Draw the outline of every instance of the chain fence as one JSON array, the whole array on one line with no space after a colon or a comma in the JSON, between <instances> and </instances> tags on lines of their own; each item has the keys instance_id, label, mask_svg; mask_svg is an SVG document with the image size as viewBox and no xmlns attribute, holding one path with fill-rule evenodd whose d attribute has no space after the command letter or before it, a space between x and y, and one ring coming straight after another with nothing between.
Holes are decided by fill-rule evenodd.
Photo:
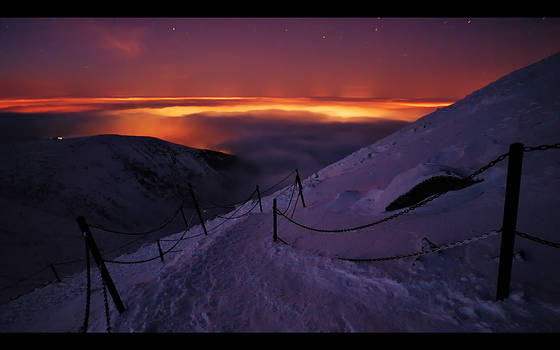
<instances>
[{"instance_id":1,"label":"chain fence","mask_svg":"<svg viewBox=\"0 0 560 350\"><path fill-rule=\"evenodd\" d=\"M86 275L87 282L86 283L86 301L84 319L83 324L81 328L81 332L87 332L89 320L90 311L91 297L91 270L90 255L89 248L86 241L85 245Z\"/></svg>"},{"instance_id":2,"label":"chain fence","mask_svg":"<svg viewBox=\"0 0 560 350\"><path fill-rule=\"evenodd\" d=\"M370 258L358 258L336 257L337 259L342 260L358 262L372 262L394 260L431 254L453 248L465 245L490 237L500 234L503 231L500 229L495 229L466 239L446 244L440 245L430 249L423 249L423 250L410 253L391 256L386 257Z\"/></svg>"},{"instance_id":3,"label":"chain fence","mask_svg":"<svg viewBox=\"0 0 560 350\"><path fill-rule=\"evenodd\" d=\"M556 144L549 145L543 144L545 145L533 146L526 146L522 149L526 152L539 151L540 151L552 149L560 149L560 143L556 143Z\"/></svg>"},{"instance_id":4,"label":"chain fence","mask_svg":"<svg viewBox=\"0 0 560 350\"><path fill-rule=\"evenodd\" d=\"M90 227L103 231L116 234L125 235L146 235L157 232L163 229L171 223L177 216L183 207L184 201L183 201L180 207L176 209L174 213L166 219L163 223L156 227L152 229L146 231L138 232L131 232L123 231L112 229L107 228L100 225L93 224L89 224Z\"/></svg>"},{"instance_id":5,"label":"chain fence","mask_svg":"<svg viewBox=\"0 0 560 350\"><path fill-rule=\"evenodd\" d=\"M137 264L144 263L156 260L161 258L171 252L172 252L175 247L181 242L185 240L184 237L190 229L192 221L194 217L194 211L189 220L186 228L179 239L175 240L175 242L172 246L156 256L149 258L140 260L132 261L121 261L117 260L103 259L104 262L118 264Z\"/></svg>"},{"instance_id":6,"label":"chain fence","mask_svg":"<svg viewBox=\"0 0 560 350\"><path fill-rule=\"evenodd\" d=\"M326 233L339 233L359 230L371 227L397 218L423 206L450 191L448 190L436 193L399 212L367 224L352 227L333 229L325 229L313 227L298 222L293 219L299 198L297 197L291 215L287 215L292 203L297 181L290 186L285 188L281 193L291 189L288 205L282 212L276 208L275 212L293 224L307 230ZM360 262L384 261L401 259L426 255L465 245L500 234L502 230L496 229L469 238L406 254L401 254L385 257L367 258L335 257L340 260ZM203 207L204 210L217 208L224 209L233 209L236 205L240 204L229 216L215 215L223 221L211 228L208 232L215 230L229 220L237 219L249 215L260 201L255 201L252 207L244 213L236 216L235 214L247 204L258 190L256 188L246 200L224 205L206 201L214 207ZM136 264L156 260L171 252L182 241L201 236L201 234L185 237L190 228L194 215L194 211L188 221L186 229L178 239L163 239L159 241L175 242L172 246L154 257L137 261L102 260L107 263L124 264ZM92 224L87 225L92 228L116 234L131 235L145 235L159 231L171 223L183 209L184 199L178 209L161 224L153 229L141 232L128 232L106 228L100 225ZM87 332L91 299L91 266L88 248L86 243L86 265L87 291L84 321L80 331ZM69 264L84 261L84 259L74 259L51 264L27 276L17 279L13 285L0 288L1 291L14 287L22 282L31 280L36 276L49 268L49 266ZM509 156L509 152L500 155L464 178L472 180L476 177L504 160ZM560 248L560 243L553 242L536 237L526 233L515 232L520 237L555 248ZM281 180L260 192L263 197L271 194L278 190L274 189L291 177L298 170L293 170ZM560 149L560 143L550 145L526 146L522 150L526 152L541 151L553 149ZM103 288L107 327L107 332L111 331L109 310L105 282L102 280ZM279 237L278 240L285 244L291 245Z\"/></svg>"},{"instance_id":7,"label":"chain fence","mask_svg":"<svg viewBox=\"0 0 560 350\"><path fill-rule=\"evenodd\" d=\"M560 248L560 243L548 241L541 238L539 238L529 234L516 231L516 234L521 237L538 243L552 247L556 248Z\"/></svg>"},{"instance_id":8,"label":"chain fence","mask_svg":"<svg viewBox=\"0 0 560 350\"><path fill-rule=\"evenodd\" d=\"M247 199L241 200L237 202L228 204L217 204L214 202L207 199L205 200L201 200L202 203L206 202L212 205L213 206L206 207L202 207L200 208L204 210L217 209L233 209L238 205L242 205L248 202L253 196L256 192L256 188L250 195Z\"/></svg>"},{"instance_id":9,"label":"chain fence","mask_svg":"<svg viewBox=\"0 0 560 350\"><path fill-rule=\"evenodd\" d=\"M103 294L104 303L106 320L106 329L107 333L111 333L111 332L110 311L109 306L107 294L107 287L105 281L102 277L100 273L99 276L102 284Z\"/></svg>"},{"instance_id":10,"label":"chain fence","mask_svg":"<svg viewBox=\"0 0 560 350\"><path fill-rule=\"evenodd\" d=\"M437 193L426 198L413 205L412 205L401 211L376 221L362 225L352 227L333 229L316 228L305 224L300 223L285 215L285 212L277 211L277 213L292 223L307 230L325 233L339 233L359 230L371 227L389 221L406 214L418 208L423 206L450 191L450 190ZM467 176L463 179L472 179L487 170L493 167L500 162L507 158L509 152L501 155L496 158Z\"/></svg>"},{"instance_id":11,"label":"chain fence","mask_svg":"<svg viewBox=\"0 0 560 350\"><path fill-rule=\"evenodd\" d=\"M7 276L0 276L0 279L8 280L14 282L7 285L0 287L0 292L20 287L24 282L41 282L42 287L57 281L52 279L37 277L42 274L53 266L60 266L84 262L85 258L75 258L73 259L49 264L21 278L14 278ZM123 235L138 236L144 236L161 230L173 222L177 216L182 211L186 198L176 210L158 226L149 230L133 232L109 228L93 223L88 223L88 227L106 232ZM223 208L233 208L233 204L242 203L230 216L215 215L224 220L212 228L207 232L214 231L224 224L226 220L238 219L248 215L255 209L259 203L257 200L250 209L246 212L237 216L234 215L256 194L256 188L247 199L239 202L225 205L213 203L216 207ZM277 188L298 171L292 170L280 180L261 191L262 197L277 190ZM142 237L104 252L104 255L119 251L144 239ZM161 257L157 256L152 258L146 259L139 261L128 261L106 260L106 262L120 264L134 264L152 261ZM191 236L174 239L160 239L161 242L179 242L192 239L200 236L203 234L199 234ZM29 292L24 293L8 297L11 302ZM179 252L173 249L177 246L176 245L166 250L165 254L170 253ZM186 227L191 225L185 220ZM205 206L204 210L212 208Z\"/></svg>"},{"instance_id":12,"label":"chain fence","mask_svg":"<svg viewBox=\"0 0 560 350\"><path fill-rule=\"evenodd\" d=\"M442 191L431 196L397 213L370 223L353 227L334 229L325 229L313 227L298 222L292 219L296 208L290 217L285 215L286 211L276 210L276 214L280 215L293 224L307 230L325 233L338 233L358 230L374 226L389 221L423 206L450 191ZM363 261L367 262L384 261L402 259L410 257L417 257L472 243L501 233L503 229L495 229L470 238L438 246L431 249L426 249L406 254L402 254L384 257L370 258L350 258L337 256L336 258L342 260L361 262ZM502 154L464 178L471 180L504 160L509 156L509 152ZM560 243L553 242L524 233L516 231L517 235L535 242L556 248L560 248ZM534 146L524 146L523 152L542 151L552 149L560 149L560 143L555 144ZM291 246L289 243L277 236L277 239L284 244Z\"/></svg>"},{"instance_id":13,"label":"chain fence","mask_svg":"<svg viewBox=\"0 0 560 350\"><path fill-rule=\"evenodd\" d=\"M281 180L276 183L273 185L261 191L261 195L264 196L270 195L271 194L278 190L279 189L274 189L278 186L283 183L287 180L294 174L298 171L297 170L293 170Z\"/></svg>"}]
</instances>

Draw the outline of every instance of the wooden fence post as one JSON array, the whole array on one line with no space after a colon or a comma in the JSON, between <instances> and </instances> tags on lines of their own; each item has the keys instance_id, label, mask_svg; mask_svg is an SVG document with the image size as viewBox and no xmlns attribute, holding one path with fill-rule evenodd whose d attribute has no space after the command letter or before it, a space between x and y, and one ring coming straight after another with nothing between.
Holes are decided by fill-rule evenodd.
<instances>
[{"instance_id":1,"label":"wooden fence post","mask_svg":"<svg viewBox=\"0 0 560 350\"><path fill-rule=\"evenodd\" d=\"M159 238L157 241L157 245L160 256L161 261L164 262L164 256L161 246Z\"/></svg>"},{"instance_id":2,"label":"wooden fence post","mask_svg":"<svg viewBox=\"0 0 560 350\"><path fill-rule=\"evenodd\" d=\"M301 198L303 207L305 208L306 207L303 195L303 189L298 169L296 169L296 181L298 184L299 190L299 194Z\"/></svg>"},{"instance_id":3,"label":"wooden fence post","mask_svg":"<svg viewBox=\"0 0 560 350\"><path fill-rule=\"evenodd\" d=\"M196 210L198 214L199 219L203 228L205 235L209 235L208 234L203 218L201 213L200 208L197 201L191 184L189 182L189 187L191 194L195 207Z\"/></svg>"},{"instance_id":4,"label":"wooden fence post","mask_svg":"<svg viewBox=\"0 0 560 350\"><path fill-rule=\"evenodd\" d=\"M524 145L521 143L514 143L510 145L507 174L507 178L504 207L504 211L502 229L502 235L498 273L496 300L503 300L509 296L513 257L514 244L514 240L516 232L516 227L520 189L523 154Z\"/></svg>"},{"instance_id":5,"label":"wooden fence post","mask_svg":"<svg viewBox=\"0 0 560 350\"><path fill-rule=\"evenodd\" d=\"M258 198L260 209L261 214L263 211L261 199L261 195L260 193L259 186L257 183L256 187L256 191L258 196Z\"/></svg>"},{"instance_id":6,"label":"wooden fence post","mask_svg":"<svg viewBox=\"0 0 560 350\"><path fill-rule=\"evenodd\" d=\"M276 242L277 240L277 200L275 197L273 200L273 241Z\"/></svg>"},{"instance_id":7,"label":"wooden fence post","mask_svg":"<svg viewBox=\"0 0 560 350\"><path fill-rule=\"evenodd\" d=\"M61 282L61 280L53 264L50 264L50 266L58 282Z\"/></svg>"},{"instance_id":8,"label":"wooden fence post","mask_svg":"<svg viewBox=\"0 0 560 350\"><path fill-rule=\"evenodd\" d=\"M84 217L80 216L77 219L77 220L84 237L87 245L94 258L97 265L101 273L101 275L108 289L117 308L120 313L124 312L126 310L124 305L121 299L110 275L107 269L92 235L88 225Z\"/></svg>"}]
</instances>

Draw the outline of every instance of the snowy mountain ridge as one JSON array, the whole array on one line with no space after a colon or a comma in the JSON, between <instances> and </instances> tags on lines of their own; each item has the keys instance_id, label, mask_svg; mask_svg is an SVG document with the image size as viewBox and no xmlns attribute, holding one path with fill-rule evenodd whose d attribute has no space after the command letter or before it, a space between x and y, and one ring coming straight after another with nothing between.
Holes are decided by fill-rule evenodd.
<instances>
[{"instance_id":1,"label":"snowy mountain ridge","mask_svg":"<svg viewBox=\"0 0 560 350\"><path fill-rule=\"evenodd\" d=\"M76 221L77 216L85 216L89 223L124 231L143 231L156 227L186 199L190 199L188 183L192 183L198 194L204 196L200 200L226 200L218 196L230 190L232 183L240 184L239 179L243 173L243 164L234 156L212 151L191 148L150 137L111 135L99 135L88 137L51 139L6 143L0 149L3 161L0 165L0 201L3 209L0 215L0 270L2 276L14 279L29 275L48 264L71 260L83 254L83 244ZM113 235L99 234L99 245L109 251L129 242L129 238ZM0 291L0 303L23 292L11 289ZM79 271L84 267L70 264L58 267L60 274ZM183 224L177 220L163 234L170 234L181 229ZM12 284L12 280L3 278L0 287ZM44 280L49 280L52 274L48 271L43 274ZM185 209L193 208L191 200L185 202ZM26 263L12 264L19 259L24 259ZM233 191L226 196L235 195ZM154 241L158 236L152 235Z\"/></svg>"},{"instance_id":2,"label":"snowy mountain ridge","mask_svg":"<svg viewBox=\"0 0 560 350\"><path fill-rule=\"evenodd\" d=\"M332 233L308 231L280 217L278 221L278 236L288 244L272 241L272 201L275 197L282 212L290 202L290 186L263 199L263 214L257 210L242 218L226 222L210 236L200 236L201 226L194 227L180 246L182 250L163 262L155 261L141 265L108 265L127 310L120 315L110 303L111 330L118 332L534 332L556 332L560 330L560 280L555 267L560 263L558 249L516 237L510 296L501 302L495 299L500 236L496 235L434 254L377 262L340 261L337 257L359 258L386 257L421 250L427 244L441 246L470 238L501 227L507 160L498 163L479 176L483 181L458 191L448 192L430 203L395 219L367 229L350 232ZM356 226L386 217L385 205L426 178L447 172L468 174L508 151L509 143L518 142L533 146L560 143L560 53L506 76L453 105L443 108L317 172L303 181L306 208L298 201L293 220L313 227L332 228ZM78 331L84 318L85 274L81 273L32 293L0 307L0 330L5 331ZM556 212L560 190L560 150L525 152L517 229L558 243ZM100 282L94 279L89 331L103 332L107 330ZM158 254L152 244L120 259L140 259ZM218 218L206 223L210 228L222 221ZM253 204L248 202L240 212L247 210ZM168 238L176 238L184 234L180 232Z\"/></svg>"}]
</instances>

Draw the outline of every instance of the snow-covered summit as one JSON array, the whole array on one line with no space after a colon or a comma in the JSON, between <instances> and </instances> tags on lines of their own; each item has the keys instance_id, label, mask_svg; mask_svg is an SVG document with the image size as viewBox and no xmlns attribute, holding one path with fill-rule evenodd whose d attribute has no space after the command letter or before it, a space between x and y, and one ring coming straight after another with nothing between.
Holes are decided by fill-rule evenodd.
<instances>
[{"instance_id":1,"label":"snow-covered summit","mask_svg":"<svg viewBox=\"0 0 560 350\"><path fill-rule=\"evenodd\" d=\"M361 230L337 233L309 231L279 217L277 235L289 245L272 241L272 199L277 198L280 211L290 203L290 188L263 198L263 213L257 210L245 217L227 222L208 236L199 236L200 226L187 233L192 238L181 244L182 250L163 262L156 261L140 265L109 265L110 271L128 311L119 314L111 303L111 328L119 332L249 332L268 331L279 332L414 331L447 332L556 332L560 330L560 281L555 267L560 263L559 249L517 237L510 296L502 301L495 301L500 235L490 235L474 242L470 238L501 228L507 159L478 175L483 181L458 191L452 191L413 211L381 224ZM560 143L560 53L512 73L450 106L439 110L319 171L303 181L306 208L300 202L292 220L315 228L334 229L364 225L388 216L386 204L425 179L442 173L469 174L507 151L510 143L521 142L529 146ZM84 317L85 275L81 273L0 307L0 329L4 331L78 331ZM556 210L560 191L560 149L525 152L517 230L555 242L559 241ZM100 282L94 282L90 330L104 332L106 327ZM337 258L369 258L397 256L455 242L465 243L437 253L375 262L352 262ZM141 259L157 252L153 246L146 246L123 259ZM221 222L217 219L207 223L210 228Z\"/></svg>"}]
</instances>

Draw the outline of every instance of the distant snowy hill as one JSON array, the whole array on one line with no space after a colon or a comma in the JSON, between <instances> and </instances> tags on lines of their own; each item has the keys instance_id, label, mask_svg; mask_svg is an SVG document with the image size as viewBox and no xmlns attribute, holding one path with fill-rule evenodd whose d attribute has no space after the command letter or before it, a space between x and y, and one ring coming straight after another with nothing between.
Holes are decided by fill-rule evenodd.
<instances>
[{"instance_id":1,"label":"distant snowy hill","mask_svg":"<svg viewBox=\"0 0 560 350\"><path fill-rule=\"evenodd\" d=\"M382 332L386 331L443 332L560 332L560 281L556 268L560 263L560 249L516 237L510 297L502 301L495 300L500 234L489 234L476 241L471 239L501 227L507 164L507 158L477 176L482 181L460 190L449 192L429 203L394 219L362 230L334 233L310 231L295 225L283 217L278 217L278 236L288 244L272 241L272 199L277 198L280 211L296 201L288 187L263 199L263 214L257 210L241 218L224 222L219 218L206 222L209 227L222 226L207 236L201 235L199 225L190 230L179 246L183 251L167 255L167 260L135 265L107 264L127 310L120 315L109 297L111 330L115 332ZM442 175L467 175L507 152L510 143L521 142L528 146L560 143L560 53L512 73L450 106L439 110L319 171L303 181L306 208L298 201L293 220L303 225L327 229L347 228L374 222L392 214L384 209L392 201L426 179ZM83 272L29 294L0 307L0 331L35 331L77 332L83 323L86 298L86 278ZM517 230L559 243L557 208L560 203L560 149L524 152L523 174ZM101 284L94 269L89 331L103 332L107 330ZM464 243L432 254L369 262L344 261L337 258L363 258L394 257L456 242ZM126 260L145 259L158 253L153 243L119 259ZM179 232L167 238L179 238L185 233ZM249 209L252 203L247 203L239 212Z\"/></svg>"},{"instance_id":2,"label":"distant snowy hill","mask_svg":"<svg viewBox=\"0 0 560 350\"><path fill-rule=\"evenodd\" d=\"M146 231L158 226L185 201L185 211L193 208L188 183L193 185L201 200L222 201L246 193L249 188L241 188L248 180L242 177L250 171L237 157L218 152L191 148L150 137L111 135L6 143L0 150L2 161L0 165L0 202L3 209L0 214L0 273L13 278L26 275L49 263L69 260L83 253L83 243L76 220L77 215L83 215L90 223L123 231ZM99 234L99 244L108 251L130 242L130 236ZM185 227L181 220L175 220L174 225L167 227L167 235ZM76 272L82 265L60 267ZM144 240L141 236L139 242L127 248L138 248ZM0 287L11 284L9 279L1 281ZM1 294L16 295L12 289ZM25 259L25 263L13 264L20 259ZM116 253L123 254L123 250L116 249ZM147 239L153 240L158 237L153 235Z\"/></svg>"}]
</instances>

